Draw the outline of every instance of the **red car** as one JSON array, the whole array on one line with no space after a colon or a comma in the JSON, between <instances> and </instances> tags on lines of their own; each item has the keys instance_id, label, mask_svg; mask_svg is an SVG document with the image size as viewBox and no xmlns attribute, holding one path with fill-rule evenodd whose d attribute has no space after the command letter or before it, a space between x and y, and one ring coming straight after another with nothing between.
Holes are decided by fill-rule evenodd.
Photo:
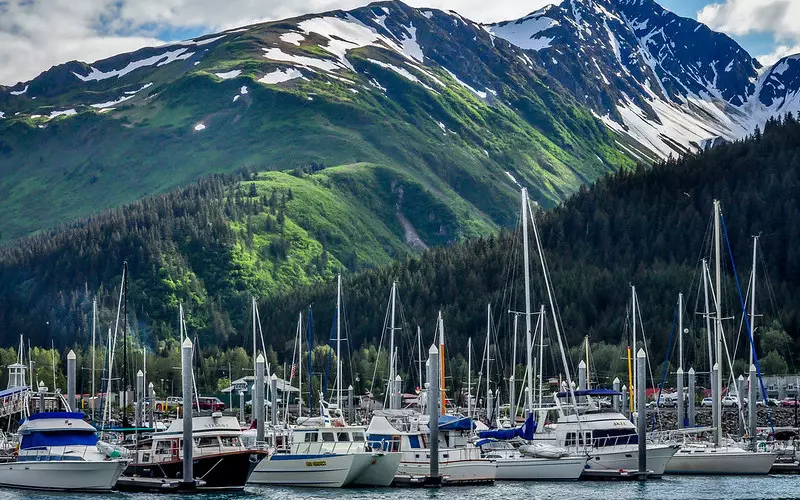
<instances>
[{"instance_id":1,"label":"red car","mask_svg":"<svg viewBox=\"0 0 800 500\"><path fill-rule=\"evenodd\" d=\"M219 399L215 397L199 397L199 410L221 411L225 410L227 405ZM198 409L198 402L196 400L192 405L193 409Z\"/></svg>"},{"instance_id":2,"label":"red car","mask_svg":"<svg viewBox=\"0 0 800 500\"><path fill-rule=\"evenodd\" d=\"M790 398L788 397L781 400L780 405L782 407L793 407L798 406L798 402L799 401L794 398Z\"/></svg>"}]
</instances>

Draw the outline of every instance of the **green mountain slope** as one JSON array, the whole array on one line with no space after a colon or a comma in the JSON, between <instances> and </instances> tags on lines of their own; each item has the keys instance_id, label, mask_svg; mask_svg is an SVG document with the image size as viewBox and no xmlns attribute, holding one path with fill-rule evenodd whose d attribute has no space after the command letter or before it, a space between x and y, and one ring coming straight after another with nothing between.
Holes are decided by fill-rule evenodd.
<instances>
[{"instance_id":1,"label":"green mountain slope","mask_svg":"<svg viewBox=\"0 0 800 500\"><path fill-rule=\"evenodd\" d=\"M436 202L447 205L462 225L484 228L512 223L516 182L529 185L538 201L548 207L604 173L633 163L616 149L616 137L521 51L454 14L413 9L395 1L347 12L336 12L247 27L171 46L144 49L91 64L73 62L53 68L30 82L0 91L0 195L0 236L6 241L170 189L205 174L231 172L241 168L263 171L369 162L401 171L437 195Z\"/></svg>"}]
</instances>

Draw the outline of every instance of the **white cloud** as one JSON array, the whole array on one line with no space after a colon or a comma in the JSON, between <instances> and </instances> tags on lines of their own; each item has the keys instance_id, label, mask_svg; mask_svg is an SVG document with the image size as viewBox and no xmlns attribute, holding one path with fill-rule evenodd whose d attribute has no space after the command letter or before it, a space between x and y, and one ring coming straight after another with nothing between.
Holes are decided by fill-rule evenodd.
<instances>
[{"instance_id":1,"label":"white cloud","mask_svg":"<svg viewBox=\"0 0 800 500\"><path fill-rule=\"evenodd\" d=\"M745 35L753 33L764 33L773 34L777 40L800 40L800 1L796 0L725 0L707 5L697 13L697 19L711 28L733 35Z\"/></svg>"},{"instance_id":2,"label":"white cloud","mask_svg":"<svg viewBox=\"0 0 800 500\"><path fill-rule=\"evenodd\" d=\"M253 23L336 9L349 9L365 5L368 0L229 0L222 2L214 0L0 0L0 84L9 85L32 78L53 65L75 59L89 62L146 46L159 45L168 40L158 39L158 34L178 29L201 29L206 33ZM487 22L518 18L549 3L559 3L560 0L497 0L488 4L483 0L409 0L410 5L456 11L475 21Z\"/></svg>"},{"instance_id":3,"label":"white cloud","mask_svg":"<svg viewBox=\"0 0 800 500\"><path fill-rule=\"evenodd\" d=\"M757 56L757 59L766 67L771 66L777 62L781 58L786 56L800 53L800 44L793 45L780 45L771 53Z\"/></svg>"}]
</instances>

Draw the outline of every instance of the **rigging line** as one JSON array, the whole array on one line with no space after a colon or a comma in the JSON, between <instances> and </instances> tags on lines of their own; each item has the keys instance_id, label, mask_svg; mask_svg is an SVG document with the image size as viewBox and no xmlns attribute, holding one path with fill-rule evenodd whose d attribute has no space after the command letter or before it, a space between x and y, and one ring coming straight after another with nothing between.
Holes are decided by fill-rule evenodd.
<instances>
[{"instance_id":1,"label":"rigging line","mask_svg":"<svg viewBox=\"0 0 800 500\"><path fill-rule=\"evenodd\" d=\"M732 359L728 347L727 341L725 337L725 332L723 327L721 324L718 326L719 330L719 335L722 342L723 349L725 354L725 358L728 362L729 376L730 378L727 379L727 385L729 389L732 385L731 381L735 382L735 378L733 375L733 370ZM710 290L711 297L715 304L718 303L717 300L716 295L714 290ZM722 370L722 361L718 360L720 364L720 373ZM710 279L710 272L709 270L708 278Z\"/></svg>"},{"instance_id":2,"label":"rigging line","mask_svg":"<svg viewBox=\"0 0 800 500\"><path fill-rule=\"evenodd\" d=\"M373 374L370 383L370 389L374 398L375 390L375 384L382 348L389 322L390 309L391 305L391 294L387 303L383 327L382 326L381 334L373 368ZM391 363L391 354L389 354L388 359L389 363Z\"/></svg>"},{"instance_id":3,"label":"rigging line","mask_svg":"<svg viewBox=\"0 0 800 500\"><path fill-rule=\"evenodd\" d=\"M650 360L648 344L644 328L643 317L641 312L640 305L637 291L636 298L636 302L635 306L638 313L638 317L641 330L642 342L646 356L647 372L649 373L651 382L653 384L655 383L655 379L653 375L652 364ZM659 407L656 408L656 413L659 413Z\"/></svg>"},{"instance_id":4,"label":"rigging line","mask_svg":"<svg viewBox=\"0 0 800 500\"><path fill-rule=\"evenodd\" d=\"M673 316L672 324L671 326L665 362L661 380L658 387L659 387L658 395L656 401L656 408L659 408L664 384L666 380L667 372L670 362L670 357L671 351L678 313L679 306L676 304ZM651 432L655 432L656 420L656 416L654 413L652 420L652 425ZM680 427L682 423L679 421L678 426Z\"/></svg>"},{"instance_id":5,"label":"rigging line","mask_svg":"<svg viewBox=\"0 0 800 500\"><path fill-rule=\"evenodd\" d=\"M768 400L766 388L764 384L759 361L751 333L751 326L747 314L746 304L742 296L738 275L732 253L724 217L720 213L721 222L731 262L738 294L742 307L743 315L745 319L752 352L753 352L753 359L757 369L757 374L762 392L763 401L764 401L771 430L774 432L774 426L772 416L772 412L769 405L767 404Z\"/></svg>"}]
</instances>

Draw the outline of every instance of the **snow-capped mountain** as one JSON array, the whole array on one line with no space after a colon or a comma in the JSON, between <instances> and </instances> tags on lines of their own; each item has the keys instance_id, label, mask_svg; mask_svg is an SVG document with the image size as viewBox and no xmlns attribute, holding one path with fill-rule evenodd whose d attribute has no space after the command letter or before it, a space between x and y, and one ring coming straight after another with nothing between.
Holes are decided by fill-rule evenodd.
<instances>
[{"instance_id":1,"label":"snow-capped mountain","mask_svg":"<svg viewBox=\"0 0 800 500\"><path fill-rule=\"evenodd\" d=\"M485 26L489 32L527 50L555 78L613 129L630 135L648 149L664 156L696 148L715 137L734 139L748 133L772 114L798 110L799 105L795 99L800 86L791 73L791 58L780 61L772 68L765 69L732 39L694 20L678 16L650 0L565 0L559 5L551 5L518 20Z\"/></svg>"}]
</instances>

